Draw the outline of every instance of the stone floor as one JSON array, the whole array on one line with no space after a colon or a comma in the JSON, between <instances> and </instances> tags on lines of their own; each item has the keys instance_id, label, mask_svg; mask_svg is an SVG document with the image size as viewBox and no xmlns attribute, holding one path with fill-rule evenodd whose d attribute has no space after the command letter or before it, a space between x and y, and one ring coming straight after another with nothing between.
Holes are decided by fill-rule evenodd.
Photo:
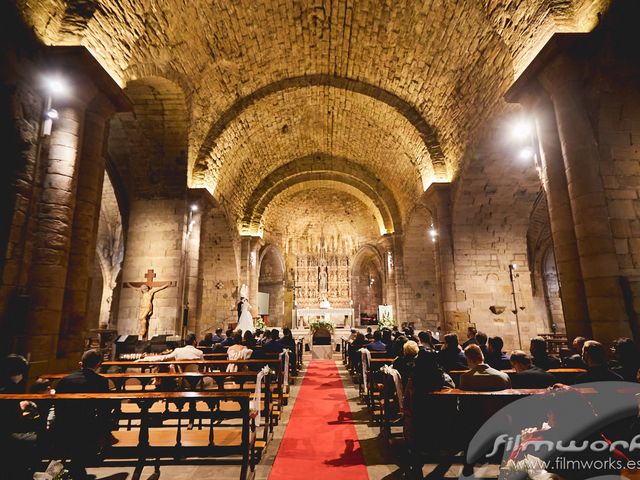
<instances>
[{"instance_id":1,"label":"stone floor","mask_svg":"<svg viewBox=\"0 0 640 480\"><path fill-rule=\"evenodd\" d=\"M380 436L379 428L373 425L366 407L359 400L357 387L344 367L339 356L334 355L342 377L353 420L367 466L370 480L392 480L405 478L397 461L396 452ZM162 466L160 479L191 480L209 478L216 478L216 480L238 480L241 467L234 465L199 465L195 466ZM305 370L304 368L299 374L295 384L291 386L289 404L285 409L279 426L274 429L274 436L256 469L254 474L249 476L249 480L266 480L271 469L301 385ZM460 475L462 468L460 464L447 463L424 465L423 473L427 479L456 478ZM133 468L103 467L88 470L102 480L130 480L133 475ZM476 467L475 474L476 478L497 478L498 472L497 466ZM145 467L141 476L141 480L157 480L152 467ZM311 360L307 354L305 362Z\"/></svg>"}]
</instances>

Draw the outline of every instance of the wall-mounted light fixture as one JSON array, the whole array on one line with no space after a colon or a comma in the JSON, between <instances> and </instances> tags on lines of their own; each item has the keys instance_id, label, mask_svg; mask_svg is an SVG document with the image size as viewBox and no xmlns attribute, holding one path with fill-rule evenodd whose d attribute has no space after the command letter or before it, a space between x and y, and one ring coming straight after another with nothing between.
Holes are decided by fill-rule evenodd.
<instances>
[{"instance_id":1,"label":"wall-mounted light fixture","mask_svg":"<svg viewBox=\"0 0 640 480\"><path fill-rule=\"evenodd\" d=\"M68 96L71 90L67 82L61 77L57 75L51 75L44 78L44 84L47 95L45 102L44 115L42 123L42 136L47 136L51 135L53 121L59 119L59 112L52 106L54 98L58 99Z\"/></svg>"},{"instance_id":2,"label":"wall-mounted light fixture","mask_svg":"<svg viewBox=\"0 0 640 480\"><path fill-rule=\"evenodd\" d=\"M429 234L432 242L436 243L436 240L438 233L434 226L432 224L429 231Z\"/></svg>"}]
</instances>

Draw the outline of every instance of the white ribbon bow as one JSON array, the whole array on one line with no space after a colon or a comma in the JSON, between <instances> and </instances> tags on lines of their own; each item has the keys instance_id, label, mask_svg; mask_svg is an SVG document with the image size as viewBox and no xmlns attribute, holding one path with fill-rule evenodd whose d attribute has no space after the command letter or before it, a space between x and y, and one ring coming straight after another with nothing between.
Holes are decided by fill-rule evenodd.
<instances>
[{"instance_id":1,"label":"white ribbon bow","mask_svg":"<svg viewBox=\"0 0 640 480\"><path fill-rule=\"evenodd\" d=\"M283 354L285 359L284 364L283 379L283 383L284 387L289 385L288 381L289 369L289 356L290 350L288 349L284 349L282 353L279 356L279 360L282 361Z\"/></svg>"},{"instance_id":2,"label":"white ribbon bow","mask_svg":"<svg viewBox=\"0 0 640 480\"><path fill-rule=\"evenodd\" d=\"M270 370L268 366L264 366L262 370L259 371L256 377L256 383L253 398L250 402L250 409L256 412L255 422L257 427L260 427L261 419L261 385L263 378L264 380L265 375L269 374Z\"/></svg>"},{"instance_id":3,"label":"white ribbon bow","mask_svg":"<svg viewBox=\"0 0 640 480\"><path fill-rule=\"evenodd\" d=\"M362 372L363 381L364 393L368 395L368 372L370 363L371 355L370 351L366 348L362 348L359 350L361 354Z\"/></svg>"}]
</instances>

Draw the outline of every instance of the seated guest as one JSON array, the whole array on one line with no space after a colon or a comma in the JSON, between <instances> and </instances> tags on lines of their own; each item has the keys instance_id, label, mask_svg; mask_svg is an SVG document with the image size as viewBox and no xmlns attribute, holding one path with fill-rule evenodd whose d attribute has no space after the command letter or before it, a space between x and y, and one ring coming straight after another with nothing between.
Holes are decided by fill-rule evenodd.
<instances>
[{"instance_id":1,"label":"seated guest","mask_svg":"<svg viewBox=\"0 0 640 480\"><path fill-rule=\"evenodd\" d=\"M439 335L437 339L435 335L431 330L427 330L426 332L430 338L431 344L435 349L435 345L440 343L439 337Z\"/></svg>"},{"instance_id":2,"label":"seated guest","mask_svg":"<svg viewBox=\"0 0 640 480\"><path fill-rule=\"evenodd\" d=\"M631 338L619 338L613 343L613 348L615 359L615 365L611 367L614 372L622 376L625 381L632 382L636 382L638 371L640 367L640 360L637 347Z\"/></svg>"},{"instance_id":3,"label":"seated guest","mask_svg":"<svg viewBox=\"0 0 640 480\"><path fill-rule=\"evenodd\" d=\"M390 347L393 341L392 335L390 330L386 328L382 330L381 335L382 335L381 340L387 347ZM375 342L375 335L373 339Z\"/></svg>"},{"instance_id":4,"label":"seated guest","mask_svg":"<svg viewBox=\"0 0 640 480\"><path fill-rule=\"evenodd\" d=\"M561 363L559 359L548 354L546 341L541 337L533 337L530 342L530 352L533 358L533 364L544 370L559 368L561 367Z\"/></svg>"},{"instance_id":5,"label":"seated guest","mask_svg":"<svg viewBox=\"0 0 640 480\"><path fill-rule=\"evenodd\" d=\"M74 401L69 403L57 402L55 413L55 431L58 436L60 444L71 460L69 471L73 479L82 480L96 477L87 474L85 466L95 458L100 446L110 440L110 418L112 407L110 402L98 402L94 401L86 402ZM102 360L101 354L95 350L85 352L80 363L81 369L61 379L56 386L56 393L109 393L109 388L107 379L97 373ZM193 334L192 345L196 345L197 339Z\"/></svg>"},{"instance_id":6,"label":"seated guest","mask_svg":"<svg viewBox=\"0 0 640 480\"><path fill-rule=\"evenodd\" d=\"M280 353L283 351L284 347L283 343L280 340L279 335L279 331L275 328L270 331L270 340L265 343L262 349L264 353Z\"/></svg>"},{"instance_id":7,"label":"seated guest","mask_svg":"<svg viewBox=\"0 0 640 480\"><path fill-rule=\"evenodd\" d=\"M472 344L477 344L478 342L476 338L477 330L474 326L469 326L467 330L467 340L463 343L462 347L463 349Z\"/></svg>"},{"instance_id":8,"label":"seated guest","mask_svg":"<svg viewBox=\"0 0 640 480\"><path fill-rule=\"evenodd\" d=\"M257 341L255 340L254 335L250 330L248 330L244 333L243 337L242 342L241 342L244 347L249 349L253 349L257 346Z\"/></svg>"},{"instance_id":9,"label":"seated guest","mask_svg":"<svg viewBox=\"0 0 640 480\"><path fill-rule=\"evenodd\" d=\"M38 447L38 438L41 432L41 423L37 421L37 416L41 414L34 403L26 401L2 401L0 405L0 449L7 461L3 463L3 478L21 480L32 479L40 458ZM27 359L19 355L12 354L4 359L0 367L0 394L21 394L26 392L28 365Z\"/></svg>"},{"instance_id":10,"label":"seated guest","mask_svg":"<svg viewBox=\"0 0 640 480\"><path fill-rule=\"evenodd\" d=\"M464 390L481 391L496 391L511 388L511 383L508 375L491 367L484 362L484 357L479 346L472 344L465 348L464 353L470 370L464 373L460 377L460 388Z\"/></svg>"},{"instance_id":11,"label":"seated guest","mask_svg":"<svg viewBox=\"0 0 640 480\"><path fill-rule=\"evenodd\" d=\"M571 355L565 358L563 364L564 368L579 368L586 369L586 365L582 358L582 350L587 338L580 336L574 338L573 343L572 341Z\"/></svg>"},{"instance_id":12,"label":"seated guest","mask_svg":"<svg viewBox=\"0 0 640 480\"><path fill-rule=\"evenodd\" d=\"M199 346L204 347L212 347L214 343L213 340L213 334L209 331L205 336L201 342L200 340Z\"/></svg>"},{"instance_id":13,"label":"seated guest","mask_svg":"<svg viewBox=\"0 0 640 480\"><path fill-rule=\"evenodd\" d=\"M601 343L593 340L589 340L584 343L582 356L584 361L587 366L587 372L581 374L576 377L576 384L583 383L605 381L623 381L623 377L614 372L608 368L605 348Z\"/></svg>"},{"instance_id":14,"label":"seated guest","mask_svg":"<svg viewBox=\"0 0 640 480\"><path fill-rule=\"evenodd\" d=\"M373 342L366 345L366 348L371 351L375 351L382 352L387 351L387 345L382 342L382 335L380 330L376 330L373 335Z\"/></svg>"},{"instance_id":15,"label":"seated guest","mask_svg":"<svg viewBox=\"0 0 640 480\"><path fill-rule=\"evenodd\" d=\"M232 329L228 329L226 332L225 338L219 345L223 347L229 346L233 344L233 336L234 332Z\"/></svg>"},{"instance_id":16,"label":"seated guest","mask_svg":"<svg viewBox=\"0 0 640 480\"><path fill-rule=\"evenodd\" d=\"M353 328L352 328L350 332L350 335L347 341L350 342L352 342L355 338L357 334L357 330Z\"/></svg>"},{"instance_id":17,"label":"seated guest","mask_svg":"<svg viewBox=\"0 0 640 480\"><path fill-rule=\"evenodd\" d=\"M476 339L477 343L486 359L488 352L487 344L488 338L488 337L484 332L477 332L476 335Z\"/></svg>"},{"instance_id":18,"label":"seated guest","mask_svg":"<svg viewBox=\"0 0 640 480\"><path fill-rule=\"evenodd\" d=\"M196 348L197 342L197 338L195 334L189 334L185 341L185 346L174 349L173 351L165 355L145 355L137 361L159 362L170 361L204 360L204 355L202 351Z\"/></svg>"},{"instance_id":19,"label":"seated guest","mask_svg":"<svg viewBox=\"0 0 640 480\"><path fill-rule=\"evenodd\" d=\"M295 339L293 338L291 330L287 327L283 327L283 336L281 340L281 342L285 348L289 349L290 351L295 352L296 346Z\"/></svg>"},{"instance_id":20,"label":"seated guest","mask_svg":"<svg viewBox=\"0 0 640 480\"><path fill-rule=\"evenodd\" d=\"M373 338L372 328L371 327L367 327L365 338L368 340L372 340Z\"/></svg>"},{"instance_id":21,"label":"seated guest","mask_svg":"<svg viewBox=\"0 0 640 480\"><path fill-rule=\"evenodd\" d=\"M212 340L213 344L219 343L223 341L222 330L222 328L218 328L215 330L215 334L212 336Z\"/></svg>"},{"instance_id":22,"label":"seated guest","mask_svg":"<svg viewBox=\"0 0 640 480\"><path fill-rule=\"evenodd\" d=\"M403 349L404 344L408 341L407 337L403 335L400 335L392 344L390 352L389 350L388 350L391 357L398 357L402 355Z\"/></svg>"},{"instance_id":23,"label":"seated guest","mask_svg":"<svg viewBox=\"0 0 640 480\"><path fill-rule=\"evenodd\" d=\"M428 331L422 331L418 333L419 344L419 348L422 350L433 350L433 346L432 339L429 334Z\"/></svg>"},{"instance_id":24,"label":"seated guest","mask_svg":"<svg viewBox=\"0 0 640 480\"><path fill-rule=\"evenodd\" d=\"M511 378L512 387L525 389L540 388L547 388L556 383L555 377L546 371L532 364L532 360L530 356L521 350L514 350L510 356L510 363L516 372Z\"/></svg>"},{"instance_id":25,"label":"seated guest","mask_svg":"<svg viewBox=\"0 0 640 480\"><path fill-rule=\"evenodd\" d=\"M403 344L401 355L398 356L394 361L392 365L401 375L403 386L406 386L409 377L415 365L415 361L420 350L416 342L407 340Z\"/></svg>"},{"instance_id":26,"label":"seated guest","mask_svg":"<svg viewBox=\"0 0 640 480\"><path fill-rule=\"evenodd\" d=\"M488 338L488 353L485 357L486 362L492 367L498 370L506 370L511 368L511 363L508 355L504 352L502 350L504 344L502 338L498 336Z\"/></svg>"},{"instance_id":27,"label":"seated guest","mask_svg":"<svg viewBox=\"0 0 640 480\"><path fill-rule=\"evenodd\" d=\"M449 333L444 336L444 346L438 353L437 358L439 363L445 371L460 370L467 370L467 364L465 356L459 345L457 335L454 333Z\"/></svg>"}]
</instances>

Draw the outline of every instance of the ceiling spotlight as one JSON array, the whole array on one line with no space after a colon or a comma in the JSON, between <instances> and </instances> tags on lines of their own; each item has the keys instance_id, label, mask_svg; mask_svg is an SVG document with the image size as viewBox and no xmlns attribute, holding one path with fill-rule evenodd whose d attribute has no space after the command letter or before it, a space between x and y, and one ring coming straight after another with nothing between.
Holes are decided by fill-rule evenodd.
<instances>
[{"instance_id":1,"label":"ceiling spotlight","mask_svg":"<svg viewBox=\"0 0 640 480\"><path fill-rule=\"evenodd\" d=\"M45 83L50 95L55 96L63 96L69 93L69 86L61 77L57 76L53 76L46 78Z\"/></svg>"},{"instance_id":2,"label":"ceiling spotlight","mask_svg":"<svg viewBox=\"0 0 640 480\"><path fill-rule=\"evenodd\" d=\"M519 151L518 156L521 160L528 160L532 158L533 158L534 154L533 150L529 147L524 147Z\"/></svg>"},{"instance_id":3,"label":"ceiling spotlight","mask_svg":"<svg viewBox=\"0 0 640 480\"><path fill-rule=\"evenodd\" d=\"M47 110L46 113L47 118L54 120L59 118L59 114L57 110L52 108L51 108Z\"/></svg>"},{"instance_id":4,"label":"ceiling spotlight","mask_svg":"<svg viewBox=\"0 0 640 480\"><path fill-rule=\"evenodd\" d=\"M513 123L510 127L512 137L517 140L523 140L527 139L531 135L532 129L531 124L527 121L523 119L519 119Z\"/></svg>"}]
</instances>

